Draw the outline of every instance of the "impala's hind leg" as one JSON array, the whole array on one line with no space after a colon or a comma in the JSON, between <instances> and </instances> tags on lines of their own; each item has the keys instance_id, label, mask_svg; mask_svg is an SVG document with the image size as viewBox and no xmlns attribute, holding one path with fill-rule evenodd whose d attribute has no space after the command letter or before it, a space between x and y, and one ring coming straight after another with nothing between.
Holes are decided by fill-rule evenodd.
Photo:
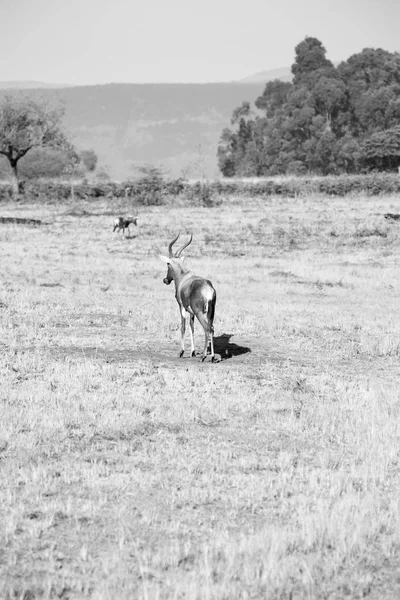
<instances>
[{"instance_id":1,"label":"impala's hind leg","mask_svg":"<svg viewBox=\"0 0 400 600\"><path fill-rule=\"evenodd\" d=\"M186 317L181 314L181 350L179 356L181 358L183 356L185 348L184 343L184 338L186 326Z\"/></svg>"},{"instance_id":2,"label":"impala's hind leg","mask_svg":"<svg viewBox=\"0 0 400 600\"><path fill-rule=\"evenodd\" d=\"M210 338L211 354L211 359L213 363L215 358L214 349L213 331L213 329L210 334Z\"/></svg>"},{"instance_id":3,"label":"impala's hind leg","mask_svg":"<svg viewBox=\"0 0 400 600\"><path fill-rule=\"evenodd\" d=\"M203 353L202 362L206 359L208 346L209 334L209 333L205 328L205 342L204 349Z\"/></svg>"},{"instance_id":4,"label":"impala's hind leg","mask_svg":"<svg viewBox=\"0 0 400 600\"><path fill-rule=\"evenodd\" d=\"M190 315L190 325L191 345L191 356L194 357L195 355L194 336L194 321L195 317L194 315Z\"/></svg>"}]
</instances>

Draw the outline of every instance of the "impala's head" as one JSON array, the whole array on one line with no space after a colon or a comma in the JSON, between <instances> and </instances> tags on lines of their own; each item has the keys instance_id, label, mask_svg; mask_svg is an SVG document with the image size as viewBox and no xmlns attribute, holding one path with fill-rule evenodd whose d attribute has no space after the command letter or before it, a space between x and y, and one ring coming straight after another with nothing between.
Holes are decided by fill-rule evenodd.
<instances>
[{"instance_id":1,"label":"impala's head","mask_svg":"<svg viewBox=\"0 0 400 600\"><path fill-rule=\"evenodd\" d=\"M183 250L191 244L192 240L192 233L190 236L190 240L185 244L178 250L174 252L172 248L178 239L180 234L180 232L172 241L169 245L168 249L169 253L168 257L163 255L160 255L161 260L166 263L168 268L166 277L162 280L166 285L170 284L174 278L174 273L178 270L182 270L183 266L184 257L182 255Z\"/></svg>"}]
</instances>

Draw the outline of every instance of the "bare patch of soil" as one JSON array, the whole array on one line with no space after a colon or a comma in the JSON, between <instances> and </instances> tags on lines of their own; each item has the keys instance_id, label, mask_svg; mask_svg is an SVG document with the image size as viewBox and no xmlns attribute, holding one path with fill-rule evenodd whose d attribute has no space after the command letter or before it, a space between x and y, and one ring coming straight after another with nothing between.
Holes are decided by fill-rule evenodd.
<instances>
[{"instance_id":1,"label":"bare patch of soil","mask_svg":"<svg viewBox=\"0 0 400 600\"><path fill-rule=\"evenodd\" d=\"M195 357L191 357L188 349L185 355L180 358L178 354L178 346L159 346L157 350L149 348L147 344L142 347L134 349L127 348L123 341L124 346L117 349L113 348L104 348L97 346L82 346L74 345L50 347L49 351L52 357L59 359L64 359L68 357L81 357L93 359L108 363L134 363L145 360L154 364L167 363L172 363L178 366L185 366L189 363L202 365L202 352L197 352ZM216 362L226 361L232 359L235 364L251 364L259 361L260 352L254 358L250 355L252 351L248 343L231 343L232 334L224 334L214 339ZM254 342L249 342L257 345L261 351L262 346ZM208 355L206 362L210 362Z\"/></svg>"}]
</instances>

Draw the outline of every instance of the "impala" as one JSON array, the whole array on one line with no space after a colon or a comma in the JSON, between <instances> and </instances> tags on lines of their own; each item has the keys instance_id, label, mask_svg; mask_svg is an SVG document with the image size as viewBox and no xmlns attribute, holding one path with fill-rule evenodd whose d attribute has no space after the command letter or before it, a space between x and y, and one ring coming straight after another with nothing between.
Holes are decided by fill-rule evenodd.
<instances>
[{"instance_id":1,"label":"impala","mask_svg":"<svg viewBox=\"0 0 400 600\"><path fill-rule=\"evenodd\" d=\"M123 233L123 238L125 238L125 230L127 229L130 235L130 230L129 228L130 224L135 224L133 225L137 226L137 217L132 217L130 216L126 218L122 217L117 217L114 222L114 226L113 231L114 233L117 228L118 230L118 234L122 229Z\"/></svg>"},{"instance_id":2,"label":"impala","mask_svg":"<svg viewBox=\"0 0 400 600\"><path fill-rule=\"evenodd\" d=\"M185 349L184 344L184 338L186 326L186 316L190 315L191 356L195 357L194 338L194 321L195 315L203 328L205 335L205 341L202 361L204 361L207 355L208 343L210 339L211 353L211 359L214 363L214 343L213 336L214 332L213 325L216 301L216 292L210 281L196 275L185 267L183 254L183 250L188 247L192 240L192 233L190 236L190 240L177 251L173 252L173 246L180 236L179 232L177 236L169 245L169 256L160 255L160 257L168 266L167 276L162 281L168 286L173 279L175 284L175 296L178 303L181 317L181 350L179 356L182 357Z\"/></svg>"}]
</instances>

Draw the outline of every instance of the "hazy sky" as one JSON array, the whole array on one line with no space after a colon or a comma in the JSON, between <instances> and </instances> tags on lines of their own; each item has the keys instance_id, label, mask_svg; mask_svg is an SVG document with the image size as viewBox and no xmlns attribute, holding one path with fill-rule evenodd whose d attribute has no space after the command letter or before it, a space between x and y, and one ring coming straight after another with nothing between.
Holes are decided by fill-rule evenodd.
<instances>
[{"instance_id":1,"label":"hazy sky","mask_svg":"<svg viewBox=\"0 0 400 600\"><path fill-rule=\"evenodd\" d=\"M142 0L0 0L0 81L32 80L56 83L87 84L114 82L186 82L231 81L268 69L292 65L295 46L307 35L319 38L326 48L328 57L333 61L345 59L366 47L381 47L390 51L400 51L400 0L260 0Z\"/></svg>"}]
</instances>

